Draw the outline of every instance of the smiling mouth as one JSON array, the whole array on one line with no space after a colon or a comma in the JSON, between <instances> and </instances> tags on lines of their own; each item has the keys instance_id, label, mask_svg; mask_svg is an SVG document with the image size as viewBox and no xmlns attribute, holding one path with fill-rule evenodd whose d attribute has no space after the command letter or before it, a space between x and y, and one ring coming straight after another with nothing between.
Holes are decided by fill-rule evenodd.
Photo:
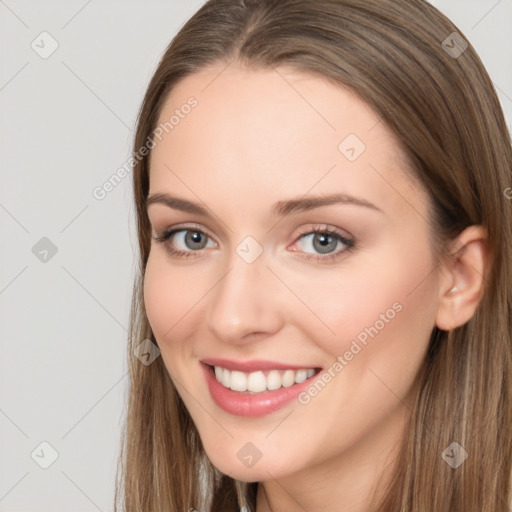
<instances>
[{"instance_id":1,"label":"smiling mouth","mask_svg":"<svg viewBox=\"0 0 512 512\"><path fill-rule=\"evenodd\" d=\"M223 387L246 394L256 394L290 387L296 384L300 384L306 380L313 377L322 370L319 368L287 369L285 370L278 369L266 370L262 370L251 372L245 372L227 369L220 366L207 365L214 374L216 379Z\"/></svg>"}]
</instances>

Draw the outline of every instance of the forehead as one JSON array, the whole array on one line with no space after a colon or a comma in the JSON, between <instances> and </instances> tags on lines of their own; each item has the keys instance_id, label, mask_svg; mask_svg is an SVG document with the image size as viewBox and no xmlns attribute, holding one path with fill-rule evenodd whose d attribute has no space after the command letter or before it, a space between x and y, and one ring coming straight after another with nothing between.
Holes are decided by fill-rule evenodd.
<instances>
[{"instance_id":1,"label":"forehead","mask_svg":"<svg viewBox=\"0 0 512 512\"><path fill-rule=\"evenodd\" d=\"M225 193L243 206L245 192L258 193L270 201L282 199L283 191L289 196L338 191L350 194L361 194L384 209L405 202L399 191L417 196L419 203L426 201L406 168L399 141L381 120L377 112L350 90L321 77L286 67L271 69L251 69L232 64L217 64L187 77L178 83L166 100L159 117L159 125L169 125L152 151L150 177L150 192L181 191L192 200L190 186L198 196L212 194L211 185L222 184Z\"/></svg>"}]
</instances>

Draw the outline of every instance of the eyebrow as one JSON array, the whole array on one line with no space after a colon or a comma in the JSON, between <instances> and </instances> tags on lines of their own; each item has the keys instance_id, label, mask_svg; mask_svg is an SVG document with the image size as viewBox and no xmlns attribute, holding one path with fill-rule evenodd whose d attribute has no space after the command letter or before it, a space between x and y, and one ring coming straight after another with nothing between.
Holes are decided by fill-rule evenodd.
<instances>
[{"instance_id":1,"label":"eyebrow","mask_svg":"<svg viewBox=\"0 0 512 512\"><path fill-rule=\"evenodd\" d=\"M365 207L383 213L381 209L366 200L346 194L331 194L329 195L304 197L277 202L273 204L271 210L272 216L284 216L293 213L308 211L322 206L326 206L336 204L353 205ZM163 193L156 193L147 197L146 202L146 209L152 204L163 204L171 208L198 215L209 216L208 209L198 204L182 198Z\"/></svg>"}]
</instances>

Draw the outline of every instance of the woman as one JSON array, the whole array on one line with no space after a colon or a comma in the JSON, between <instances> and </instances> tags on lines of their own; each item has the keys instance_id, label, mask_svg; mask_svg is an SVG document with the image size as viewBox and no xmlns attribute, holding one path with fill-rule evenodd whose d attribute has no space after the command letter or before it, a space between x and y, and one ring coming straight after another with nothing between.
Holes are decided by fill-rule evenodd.
<instances>
[{"instance_id":1,"label":"woman","mask_svg":"<svg viewBox=\"0 0 512 512\"><path fill-rule=\"evenodd\" d=\"M129 353L131 382L117 498L125 511L381 511L507 511L511 505L511 396L512 212L511 208L512 160L510 137L492 84L478 56L454 24L422 0L210 0L185 24L166 50L148 87L139 116L134 148L134 190L141 260L133 297Z\"/></svg>"}]
</instances>

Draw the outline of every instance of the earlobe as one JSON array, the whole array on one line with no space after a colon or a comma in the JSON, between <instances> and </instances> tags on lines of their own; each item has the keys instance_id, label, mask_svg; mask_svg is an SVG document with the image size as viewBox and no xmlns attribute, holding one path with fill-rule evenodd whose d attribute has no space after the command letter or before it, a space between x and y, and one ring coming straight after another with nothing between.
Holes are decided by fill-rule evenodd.
<instances>
[{"instance_id":1,"label":"earlobe","mask_svg":"<svg viewBox=\"0 0 512 512\"><path fill-rule=\"evenodd\" d=\"M439 303L435 321L438 329L447 331L463 325L473 316L483 295L488 262L488 256L487 235L482 226L473 225L465 229L456 239L454 245L456 249L443 268L443 277L440 281L439 290Z\"/></svg>"}]
</instances>

